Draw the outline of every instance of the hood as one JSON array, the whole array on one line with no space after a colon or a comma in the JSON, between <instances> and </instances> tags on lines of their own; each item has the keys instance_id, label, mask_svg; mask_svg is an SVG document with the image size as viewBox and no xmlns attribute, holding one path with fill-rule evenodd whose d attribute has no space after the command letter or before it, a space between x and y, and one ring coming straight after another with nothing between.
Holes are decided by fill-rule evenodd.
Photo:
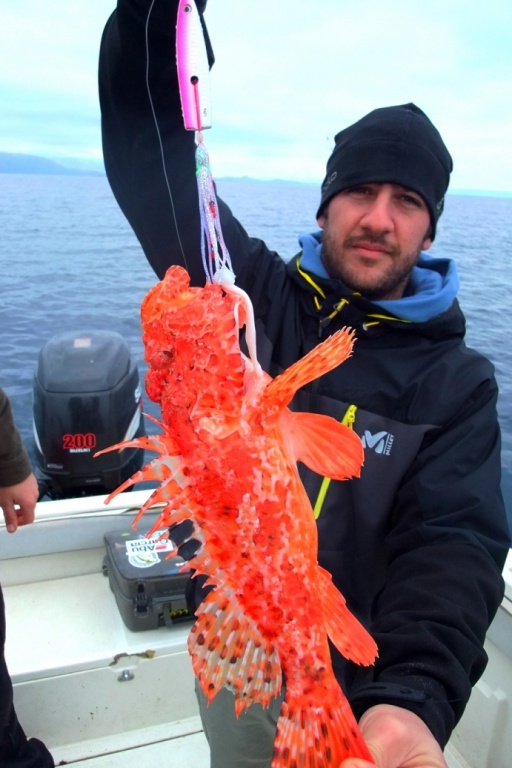
<instances>
[{"instance_id":1,"label":"hood","mask_svg":"<svg viewBox=\"0 0 512 768\"><path fill-rule=\"evenodd\" d=\"M459 279L455 262L451 259L443 257L433 257L422 251L418 262L411 272L407 295L399 299L383 301L373 301L372 304L400 319L415 323L425 323L441 315L450 309L457 295L459 288ZM300 236L299 241L302 248L302 254L300 258L300 269L324 281L330 279L321 260L321 229L320 231Z\"/></svg>"}]
</instances>

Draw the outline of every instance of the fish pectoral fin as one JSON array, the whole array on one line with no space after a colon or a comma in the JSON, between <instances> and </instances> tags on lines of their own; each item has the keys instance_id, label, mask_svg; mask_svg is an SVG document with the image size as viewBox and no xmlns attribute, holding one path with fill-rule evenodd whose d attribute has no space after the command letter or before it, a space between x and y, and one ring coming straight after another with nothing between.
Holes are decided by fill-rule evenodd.
<instances>
[{"instance_id":1,"label":"fish pectoral fin","mask_svg":"<svg viewBox=\"0 0 512 768\"><path fill-rule=\"evenodd\" d=\"M337 421L332 417L320 414L287 411L283 413L284 427L291 439L292 450L296 461L301 461L314 471L326 477L337 480L344 480L354 477L359 477L364 457L362 442L358 435L350 428Z\"/></svg>"},{"instance_id":2,"label":"fish pectoral fin","mask_svg":"<svg viewBox=\"0 0 512 768\"><path fill-rule=\"evenodd\" d=\"M255 622L244 614L235 596L229 594L218 585L201 603L196 613L197 619L189 635L188 644L194 672L209 702L223 686L228 685L234 694L237 717L249 705L258 702L264 707L268 706L271 699L279 693L282 683L281 669L276 647L263 637Z\"/></svg>"},{"instance_id":3,"label":"fish pectoral fin","mask_svg":"<svg viewBox=\"0 0 512 768\"><path fill-rule=\"evenodd\" d=\"M344 657L358 664L366 666L373 664L378 654L377 645L369 633L347 607L345 599L333 583L330 573L318 565L318 577L319 597L326 629L330 639Z\"/></svg>"}]
</instances>

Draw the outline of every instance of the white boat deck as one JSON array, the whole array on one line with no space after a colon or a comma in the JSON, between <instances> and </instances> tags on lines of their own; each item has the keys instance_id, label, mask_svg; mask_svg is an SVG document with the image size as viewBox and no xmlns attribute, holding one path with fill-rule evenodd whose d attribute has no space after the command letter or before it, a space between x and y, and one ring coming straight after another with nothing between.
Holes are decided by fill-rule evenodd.
<instances>
[{"instance_id":1,"label":"white boat deck","mask_svg":"<svg viewBox=\"0 0 512 768\"><path fill-rule=\"evenodd\" d=\"M123 623L107 579L102 572L104 532L129 527L134 513L147 496L147 492L134 492L117 501L113 510L105 514L98 499L73 500L71 513L69 501L39 504L36 524L11 536L0 526L0 577L7 607L7 659L15 687L15 704L24 729L45 741L57 762L92 768L125 768L150 766L209 768L209 752L198 715L186 638L191 624L185 623L171 627L132 633ZM506 598L493 627L489 643L490 663L484 679L477 685L468 709L446 752L450 768L509 768L512 737L512 552L506 571L510 577Z\"/></svg>"}]
</instances>

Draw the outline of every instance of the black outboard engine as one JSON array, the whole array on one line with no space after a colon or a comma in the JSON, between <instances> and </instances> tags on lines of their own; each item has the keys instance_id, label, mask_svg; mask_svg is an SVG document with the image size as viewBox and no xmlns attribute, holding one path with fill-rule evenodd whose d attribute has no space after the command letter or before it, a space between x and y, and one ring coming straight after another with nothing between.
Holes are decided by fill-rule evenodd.
<instances>
[{"instance_id":1,"label":"black outboard engine","mask_svg":"<svg viewBox=\"0 0 512 768\"><path fill-rule=\"evenodd\" d=\"M142 415L141 385L137 367L132 359L128 345L120 334L107 331L83 331L58 334L50 339L40 351L34 379L33 402L34 432L36 447L36 470L42 494L57 498L108 493L141 468L144 460L144 449L124 449L93 458L95 452L121 441L144 435L145 431Z\"/></svg>"}]
</instances>

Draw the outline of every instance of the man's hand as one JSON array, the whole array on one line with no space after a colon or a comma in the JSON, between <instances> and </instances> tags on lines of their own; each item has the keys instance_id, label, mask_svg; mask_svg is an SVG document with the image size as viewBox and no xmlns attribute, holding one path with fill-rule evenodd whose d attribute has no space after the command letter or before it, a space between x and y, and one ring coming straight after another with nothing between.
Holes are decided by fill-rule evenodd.
<instances>
[{"instance_id":1,"label":"man's hand","mask_svg":"<svg viewBox=\"0 0 512 768\"><path fill-rule=\"evenodd\" d=\"M39 496L38 485L35 475L31 474L23 481L15 485L6 487L0 487L0 506L3 510L7 532L14 533L17 529L19 525L25 525L34 522L35 507Z\"/></svg>"},{"instance_id":2,"label":"man's hand","mask_svg":"<svg viewBox=\"0 0 512 768\"><path fill-rule=\"evenodd\" d=\"M379 768L448 768L441 749L426 725L417 715L403 708L391 705L384 704L371 707L363 716L359 724L366 742L375 760L375 765ZM376 768L373 764L361 759L350 758L343 761L340 768Z\"/></svg>"}]
</instances>

